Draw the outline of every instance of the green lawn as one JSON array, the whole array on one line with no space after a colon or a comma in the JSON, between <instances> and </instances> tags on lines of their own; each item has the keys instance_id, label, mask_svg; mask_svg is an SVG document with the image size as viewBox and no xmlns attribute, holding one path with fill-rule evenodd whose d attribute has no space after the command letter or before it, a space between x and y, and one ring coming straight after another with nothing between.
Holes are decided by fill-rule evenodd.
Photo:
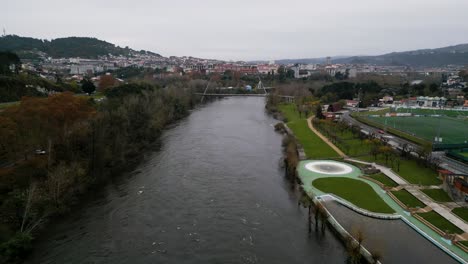
<instances>
[{"instance_id":1,"label":"green lawn","mask_svg":"<svg viewBox=\"0 0 468 264\"><path fill-rule=\"evenodd\" d=\"M299 113L295 111L295 105L291 104L283 104L279 106L280 111L284 114L287 119L287 125L294 133L296 137L299 141L303 147L306 154L308 158L314 159L323 158L330 158L339 157L339 155L328 145L314 133L310 130L307 124L307 121L305 117L299 117Z\"/></svg>"},{"instance_id":2,"label":"green lawn","mask_svg":"<svg viewBox=\"0 0 468 264\"><path fill-rule=\"evenodd\" d=\"M424 192L424 193L435 201L440 202L451 202L453 201L445 191L441 189L424 189L420 191Z\"/></svg>"},{"instance_id":3,"label":"green lawn","mask_svg":"<svg viewBox=\"0 0 468 264\"><path fill-rule=\"evenodd\" d=\"M333 131L340 140L334 144L347 155L352 157L355 156L360 156L368 154L370 151L370 146L363 143L363 141L358 138L355 138L351 131L347 130L341 130L337 127L332 127L326 123L320 125L324 127L317 127L326 137L327 135L326 131Z\"/></svg>"},{"instance_id":4,"label":"green lawn","mask_svg":"<svg viewBox=\"0 0 468 264\"><path fill-rule=\"evenodd\" d=\"M396 196L397 199L407 206L411 208L415 208L418 207L422 208L425 207L425 204L423 203L418 199L406 190L403 189L399 191L393 191L392 194Z\"/></svg>"},{"instance_id":5,"label":"green lawn","mask_svg":"<svg viewBox=\"0 0 468 264\"><path fill-rule=\"evenodd\" d=\"M459 243L460 243L466 247L468 247L468 241L459 241Z\"/></svg>"},{"instance_id":6,"label":"green lawn","mask_svg":"<svg viewBox=\"0 0 468 264\"><path fill-rule=\"evenodd\" d=\"M417 161L412 159L408 160L402 159L400 161L400 170L398 171L395 164L392 169L399 175L410 183L414 184L418 184L426 186L433 185L440 185L441 181L438 177L438 175L435 170L425 167L417 162ZM358 158L370 162L376 162L385 166L390 167L390 164L385 164L385 159L379 156L375 161L373 156L364 156Z\"/></svg>"},{"instance_id":7,"label":"green lawn","mask_svg":"<svg viewBox=\"0 0 468 264\"><path fill-rule=\"evenodd\" d=\"M17 101L16 102L12 102L0 103L0 109L4 109L9 107L12 106L17 105L21 102Z\"/></svg>"},{"instance_id":8,"label":"green lawn","mask_svg":"<svg viewBox=\"0 0 468 264\"><path fill-rule=\"evenodd\" d=\"M452 211L452 213L458 216L464 220L466 222L468 222L468 208L462 207L458 208L454 208Z\"/></svg>"},{"instance_id":9,"label":"green lawn","mask_svg":"<svg viewBox=\"0 0 468 264\"><path fill-rule=\"evenodd\" d=\"M423 139L427 141L432 142L437 135L443 138L443 143L462 143L467 139L465 131L468 130L468 120L462 120L449 117L424 117L365 117L372 121L384 125L386 122L388 127L399 130Z\"/></svg>"},{"instance_id":10,"label":"green lawn","mask_svg":"<svg viewBox=\"0 0 468 264\"><path fill-rule=\"evenodd\" d=\"M387 205L374 191L371 186L359 180L352 179L340 177L331 177L327 178L321 178L317 179L312 182L313 186L324 192L334 194L348 201L361 208L365 209L369 211L381 213L394 213L394 210Z\"/></svg>"},{"instance_id":11,"label":"green lawn","mask_svg":"<svg viewBox=\"0 0 468 264\"><path fill-rule=\"evenodd\" d=\"M386 186L391 187L395 187L399 185L391 179L389 177L382 173L378 173L376 174L366 176L368 177L378 181Z\"/></svg>"},{"instance_id":12,"label":"green lawn","mask_svg":"<svg viewBox=\"0 0 468 264\"><path fill-rule=\"evenodd\" d=\"M382 124L363 116L355 114L353 115L352 113L351 117L352 116L357 120L363 123L377 128L384 129L389 133L408 140L420 145L423 145L428 143L428 141L424 139L417 137L402 131L389 126L386 127Z\"/></svg>"},{"instance_id":13,"label":"green lawn","mask_svg":"<svg viewBox=\"0 0 468 264\"><path fill-rule=\"evenodd\" d=\"M429 222L440 229L442 231L450 233L455 233L459 234L463 233L463 231L441 216L437 213L433 211L429 211L431 212L423 213L419 213L418 215L422 217Z\"/></svg>"}]
</instances>

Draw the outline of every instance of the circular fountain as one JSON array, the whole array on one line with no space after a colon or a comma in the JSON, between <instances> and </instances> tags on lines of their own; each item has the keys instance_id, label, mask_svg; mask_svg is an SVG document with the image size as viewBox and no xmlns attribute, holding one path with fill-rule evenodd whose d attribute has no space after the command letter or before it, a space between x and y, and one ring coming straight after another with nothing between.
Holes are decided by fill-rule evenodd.
<instances>
[{"instance_id":1,"label":"circular fountain","mask_svg":"<svg viewBox=\"0 0 468 264\"><path fill-rule=\"evenodd\" d=\"M306 169L312 172L327 175L344 175L353 172L353 167L347 164L341 162L331 161L309 161L305 166Z\"/></svg>"}]
</instances>

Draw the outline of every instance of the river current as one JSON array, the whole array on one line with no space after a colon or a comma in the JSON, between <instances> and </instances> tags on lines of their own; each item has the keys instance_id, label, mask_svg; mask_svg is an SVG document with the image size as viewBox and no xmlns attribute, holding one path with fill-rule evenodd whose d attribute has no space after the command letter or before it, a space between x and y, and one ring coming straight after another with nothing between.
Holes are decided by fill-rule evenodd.
<instances>
[{"instance_id":1,"label":"river current","mask_svg":"<svg viewBox=\"0 0 468 264\"><path fill-rule=\"evenodd\" d=\"M264 98L245 97L241 98L228 98L209 103L195 110L187 117L165 131L161 139L162 147L152 153L133 171L117 177L79 210L49 226L36 243L34 252L28 263L259 263L345 263L346 253L342 244L331 232L314 231L308 235L307 210L297 206L299 194L284 177L284 170L279 165L282 154L281 143L282 136L274 132L273 125L277 122L264 112Z\"/></svg>"}]
</instances>

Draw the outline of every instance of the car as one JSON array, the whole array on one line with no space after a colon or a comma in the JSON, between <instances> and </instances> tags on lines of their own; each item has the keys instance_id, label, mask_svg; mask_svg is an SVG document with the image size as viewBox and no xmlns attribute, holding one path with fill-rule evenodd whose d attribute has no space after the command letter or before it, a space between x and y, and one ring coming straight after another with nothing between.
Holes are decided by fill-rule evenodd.
<instances>
[{"instance_id":1,"label":"car","mask_svg":"<svg viewBox=\"0 0 468 264\"><path fill-rule=\"evenodd\" d=\"M36 155L45 155L46 153L46 151L45 150L37 149L35 152Z\"/></svg>"},{"instance_id":2,"label":"car","mask_svg":"<svg viewBox=\"0 0 468 264\"><path fill-rule=\"evenodd\" d=\"M382 130L381 130L376 131L380 134L384 134L386 133Z\"/></svg>"}]
</instances>

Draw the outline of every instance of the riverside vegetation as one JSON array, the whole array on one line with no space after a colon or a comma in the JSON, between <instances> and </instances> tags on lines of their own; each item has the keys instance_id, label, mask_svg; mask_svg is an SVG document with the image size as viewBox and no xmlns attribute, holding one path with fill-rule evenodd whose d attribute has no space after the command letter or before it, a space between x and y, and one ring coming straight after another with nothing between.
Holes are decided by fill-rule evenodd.
<instances>
[{"instance_id":1,"label":"riverside vegetation","mask_svg":"<svg viewBox=\"0 0 468 264\"><path fill-rule=\"evenodd\" d=\"M111 178L142 157L142 153L156 141L166 125L187 115L195 103L191 89L168 85L164 88L148 84L126 84L104 91L107 99L97 104L92 98L75 96L69 92L52 95L46 98L30 97L23 97L20 103L4 109L0 115L0 263L20 262L32 247L33 237L49 220L68 212L73 204L77 203L85 192L90 192L92 187Z\"/></svg>"}]
</instances>

